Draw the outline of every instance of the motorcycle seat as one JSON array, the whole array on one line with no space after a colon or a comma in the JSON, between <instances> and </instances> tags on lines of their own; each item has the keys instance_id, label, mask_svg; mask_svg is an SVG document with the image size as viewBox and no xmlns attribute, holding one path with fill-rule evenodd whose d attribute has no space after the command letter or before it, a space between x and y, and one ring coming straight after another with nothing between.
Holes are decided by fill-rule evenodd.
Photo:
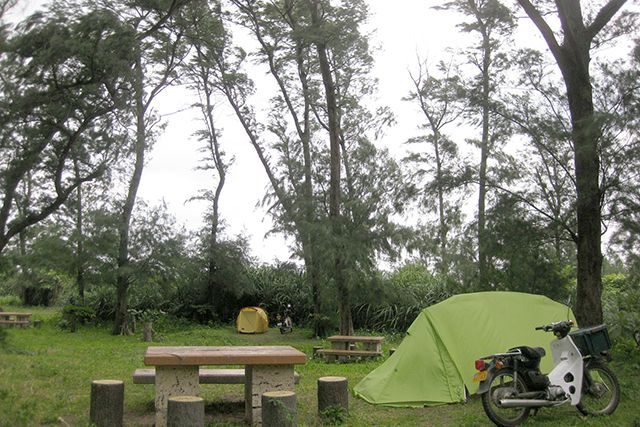
<instances>
[{"instance_id":1,"label":"motorcycle seat","mask_svg":"<svg viewBox=\"0 0 640 427\"><path fill-rule=\"evenodd\" d=\"M513 349L513 350L517 349L521 351L522 355L526 358L532 361L538 361L547 354L544 348L540 347L519 346Z\"/></svg>"}]
</instances>

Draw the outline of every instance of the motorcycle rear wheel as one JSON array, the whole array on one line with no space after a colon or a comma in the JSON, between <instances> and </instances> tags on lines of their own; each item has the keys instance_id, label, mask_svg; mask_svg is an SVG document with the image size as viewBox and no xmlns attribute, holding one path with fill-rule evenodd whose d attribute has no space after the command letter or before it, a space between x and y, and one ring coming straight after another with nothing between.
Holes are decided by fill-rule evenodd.
<instances>
[{"instance_id":1,"label":"motorcycle rear wheel","mask_svg":"<svg viewBox=\"0 0 640 427\"><path fill-rule=\"evenodd\" d=\"M584 415L611 415L616 409L620 399L620 387L617 378L611 369L606 365L599 361L590 361L584 373L581 399L576 408Z\"/></svg>"},{"instance_id":2,"label":"motorcycle rear wheel","mask_svg":"<svg viewBox=\"0 0 640 427\"><path fill-rule=\"evenodd\" d=\"M520 408L504 408L500 406L499 401L506 398L516 398L517 394L527 392L527 387L520 374L514 384L514 369L506 368L495 371L490 379L490 386L488 391L482 395L482 402L484 410L488 417L497 425L503 427L511 427L519 425L527 419L531 409L522 407Z\"/></svg>"}]
</instances>

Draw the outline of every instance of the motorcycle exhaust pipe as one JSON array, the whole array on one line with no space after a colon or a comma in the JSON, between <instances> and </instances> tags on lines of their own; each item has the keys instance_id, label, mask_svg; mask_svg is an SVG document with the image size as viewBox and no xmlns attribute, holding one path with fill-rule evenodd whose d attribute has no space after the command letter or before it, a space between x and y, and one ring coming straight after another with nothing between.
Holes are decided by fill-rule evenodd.
<instances>
[{"instance_id":1,"label":"motorcycle exhaust pipe","mask_svg":"<svg viewBox=\"0 0 640 427\"><path fill-rule=\"evenodd\" d=\"M533 408L551 406L558 405L558 401L552 401L536 399L503 399L499 401L501 407L506 408L526 407Z\"/></svg>"}]
</instances>

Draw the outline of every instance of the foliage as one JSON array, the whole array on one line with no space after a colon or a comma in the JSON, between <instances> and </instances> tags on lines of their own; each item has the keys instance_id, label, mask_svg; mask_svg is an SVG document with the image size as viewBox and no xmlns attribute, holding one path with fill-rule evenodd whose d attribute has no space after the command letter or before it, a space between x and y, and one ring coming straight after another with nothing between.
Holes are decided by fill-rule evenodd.
<instances>
[{"instance_id":1,"label":"foliage","mask_svg":"<svg viewBox=\"0 0 640 427\"><path fill-rule=\"evenodd\" d=\"M96 316L96 312L92 307L71 305L65 305L62 310L62 318L58 325L61 329L67 329L72 332L76 332L79 325L83 325L93 321Z\"/></svg>"},{"instance_id":2,"label":"foliage","mask_svg":"<svg viewBox=\"0 0 640 427\"><path fill-rule=\"evenodd\" d=\"M354 326L362 329L404 333L410 325L424 308L437 303L453 295L457 284L444 276L433 276L424 265L416 264L408 264L393 273L379 284L372 294L377 295L376 299L369 296L368 301L354 306Z\"/></svg>"},{"instance_id":3,"label":"foliage","mask_svg":"<svg viewBox=\"0 0 640 427\"><path fill-rule=\"evenodd\" d=\"M11 37L0 45L0 65L3 71L3 78L0 84L0 183L2 189L2 204L0 208L0 251L4 250L9 241L48 217L60 207L81 183L97 179L116 161L121 149L120 122L114 119L114 111L127 105L128 78L134 41L130 33L124 29L116 16L108 12L96 10L86 13L74 13L51 6L49 11L35 13L17 26Z\"/></svg>"},{"instance_id":4,"label":"foliage","mask_svg":"<svg viewBox=\"0 0 640 427\"><path fill-rule=\"evenodd\" d=\"M545 295L555 300L565 301L569 295L569 290L573 277L564 267L557 258L553 245L548 243L554 241L545 227L540 227L537 222L527 216L518 199L510 196L503 196L498 199L494 206L487 214L490 219L488 231L487 246L491 255L489 260L491 268L489 273L490 281L493 290L511 290Z\"/></svg>"},{"instance_id":5,"label":"foliage","mask_svg":"<svg viewBox=\"0 0 640 427\"><path fill-rule=\"evenodd\" d=\"M276 265L260 265L251 269L251 279L257 291L250 298L245 300L250 305L258 305L264 308L269 315L270 319L275 319L276 315L282 315L287 305L291 304L290 315L295 325L307 325L312 324L313 304L310 286L302 269L291 263L283 263Z\"/></svg>"},{"instance_id":6,"label":"foliage","mask_svg":"<svg viewBox=\"0 0 640 427\"><path fill-rule=\"evenodd\" d=\"M0 307L7 305L12 305L17 306L21 304L21 300L18 296L12 295L1 295L0 298Z\"/></svg>"},{"instance_id":7,"label":"foliage","mask_svg":"<svg viewBox=\"0 0 640 427\"><path fill-rule=\"evenodd\" d=\"M333 425L340 425L346 422L348 417L348 414L344 407L338 406L330 406L321 411L320 415L323 420L324 424Z\"/></svg>"},{"instance_id":8,"label":"foliage","mask_svg":"<svg viewBox=\"0 0 640 427\"><path fill-rule=\"evenodd\" d=\"M115 313L115 289L110 286L98 286L89 291L86 296L86 305L92 307L95 312L96 319L102 321L113 320Z\"/></svg>"},{"instance_id":9,"label":"foliage","mask_svg":"<svg viewBox=\"0 0 640 427\"><path fill-rule=\"evenodd\" d=\"M633 333L640 330L640 289L637 280L621 274L603 276L603 294L602 298L603 302L604 321L608 328L612 337L620 337L625 339L629 339L633 337Z\"/></svg>"}]
</instances>

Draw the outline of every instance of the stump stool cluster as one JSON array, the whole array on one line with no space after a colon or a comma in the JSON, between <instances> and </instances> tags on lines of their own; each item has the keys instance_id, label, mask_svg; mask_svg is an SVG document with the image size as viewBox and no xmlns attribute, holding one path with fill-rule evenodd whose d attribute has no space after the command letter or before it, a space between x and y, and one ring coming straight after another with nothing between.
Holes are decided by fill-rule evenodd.
<instances>
[{"instance_id":1,"label":"stump stool cluster","mask_svg":"<svg viewBox=\"0 0 640 427\"><path fill-rule=\"evenodd\" d=\"M123 427L124 393L124 382L117 380L94 380L91 385L90 421L98 427ZM297 402L295 392L287 390L275 390L262 393L262 427L297 427ZM348 381L346 377L327 376L318 378L317 385L318 415L322 418L335 415L344 416L348 415ZM173 396L168 399L167 406L167 427L199 427L204 426L205 405L203 398L196 396Z\"/></svg>"}]
</instances>

